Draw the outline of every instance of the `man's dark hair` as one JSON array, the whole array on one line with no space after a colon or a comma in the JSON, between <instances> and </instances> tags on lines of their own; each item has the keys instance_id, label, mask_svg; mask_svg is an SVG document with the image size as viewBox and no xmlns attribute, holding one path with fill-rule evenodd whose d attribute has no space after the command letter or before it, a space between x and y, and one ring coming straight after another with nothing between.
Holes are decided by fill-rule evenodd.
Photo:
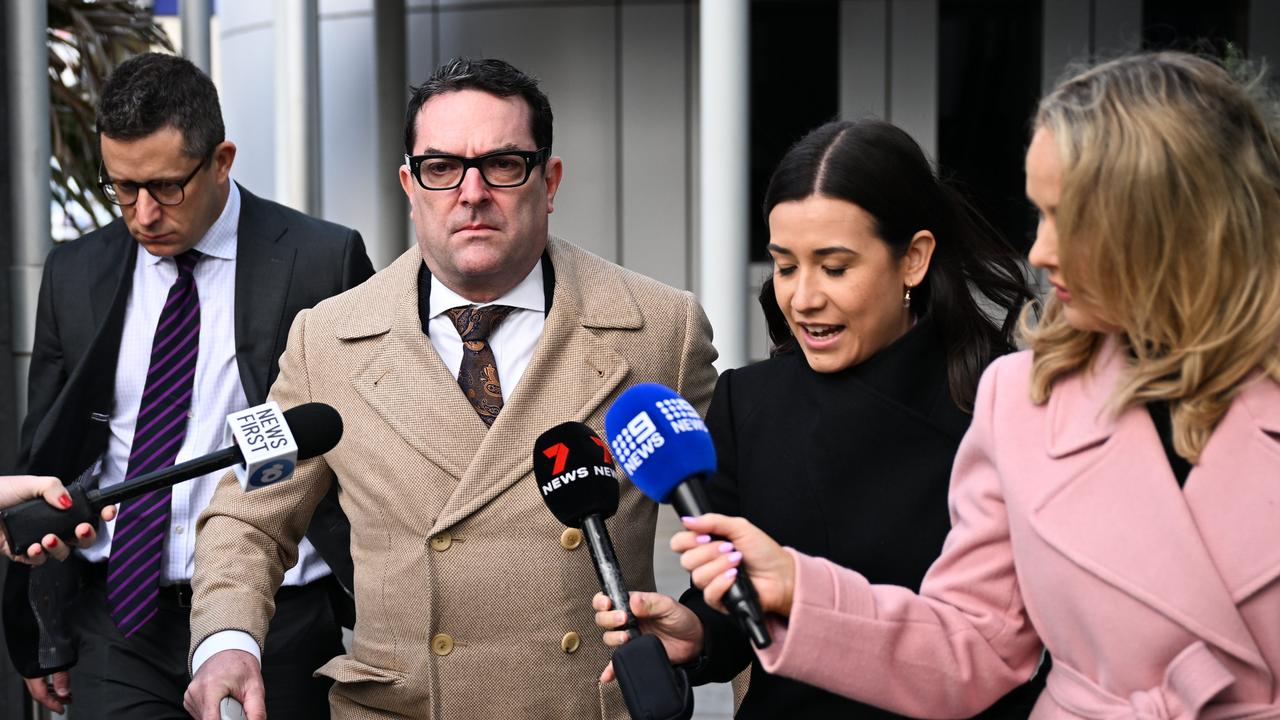
<instances>
[{"instance_id":1,"label":"man's dark hair","mask_svg":"<svg viewBox=\"0 0 1280 720\"><path fill-rule=\"evenodd\" d=\"M158 53L146 53L127 60L118 66L105 83L97 109L97 128L99 133L115 140L131 141L145 137L167 126L172 126L181 132L184 142L184 153L194 158L205 158L225 138L225 131L216 88L209 77L188 60L177 56Z\"/></svg>"},{"instance_id":2,"label":"man's dark hair","mask_svg":"<svg viewBox=\"0 0 1280 720\"><path fill-rule=\"evenodd\" d=\"M404 135L406 154L412 155L416 137L416 120L421 107L432 97L450 92L470 89L483 91L499 97L521 96L530 108L531 122L531 133L537 149L552 147L553 116L549 100L539 88L537 79L526 74L505 61L497 59L474 59L460 57L444 62L423 85L412 88L413 93L406 111Z\"/></svg>"}]
</instances>

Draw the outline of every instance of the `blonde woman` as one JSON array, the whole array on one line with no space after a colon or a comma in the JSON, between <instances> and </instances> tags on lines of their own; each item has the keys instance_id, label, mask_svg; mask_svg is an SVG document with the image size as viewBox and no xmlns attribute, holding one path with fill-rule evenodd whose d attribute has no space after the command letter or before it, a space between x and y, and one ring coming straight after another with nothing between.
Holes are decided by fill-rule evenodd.
<instances>
[{"instance_id":1,"label":"blonde woman","mask_svg":"<svg viewBox=\"0 0 1280 720\"><path fill-rule=\"evenodd\" d=\"M710 515L691 520L671 541L710 605L717 606L738 563L745 564L772 619L773 645L759 654L765 669L901 713L921 717L963 717L978 711L1031 675L1047 647L1054 663L1032 718L1277 718L1280 707L1280 149L1263 107L1215 63L1180 53L1133 56L1098 66L1063 83L1041 102L1027 159L1027 193L1042 215L1030 260L1045 271L1054 289L1039 325L1027 332L1031 350L996 360L980 382L972 425L955 460L950 499L953 528L918 595L898 586L872 585L852 570L780 547L744 520ZM740 553L724 554L706 535L727 535Z\"/></svg>"}]
</instances>

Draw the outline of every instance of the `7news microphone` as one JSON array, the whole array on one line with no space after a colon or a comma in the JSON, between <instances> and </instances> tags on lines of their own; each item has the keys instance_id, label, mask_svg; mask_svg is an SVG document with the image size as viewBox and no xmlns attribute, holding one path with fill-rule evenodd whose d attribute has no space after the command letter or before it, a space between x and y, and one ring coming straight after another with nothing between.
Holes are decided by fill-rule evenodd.
<instances>
[{"instance_id":1,"label":"7news microphone","mask_svg":"<svg viewBox=\"0 0 1280 720\"><path fill-rule=\"evenodd\" d=\"M50 532L67 541L74 540L74 528L81 522L95 522L102 508L233 465L245 491L273 484L290 476L297 462L328 452L336 445L343 432L342 418L330 405L314 402L297 406L282 413L276 403L270 402L228 415L228 433L237 443L218 451L155 471L104 489L86 489L78 482L66 487L73 501L71 508L64 510L53 508L41 497L0 511L8 534L11 553L25 556L26 549Z\"/></svg>"},{"instance_id":2,"label":"7news microphone","mask_svg":"<svg viewBox=\"0 0 1280 720\"><path fill-rule=\"evenodd\" d=\"M628 476L639 489L656 502L672 504L681 516L698 516L707 513L702 481L716 469L715 450L707 427L691 404L672 390L660 384L647 383L636 385L625 391L608 410L605 421L607 435L615 456ZM756 648L769 647L771 641L755 589L745 572L738 575L722 601Z\"/></svg>"},{"instance_id":3,"label":"7news microphone","mask_svg":"<svg viewBox=\"0 0 1280 720\"><path fill-rule=\"evenodd\" d=\"M619 502L619 491L617 475L609 449L590 427L578 422L565 422L542 433L535 442L533 457L534 475L542 498L553 515L564 525L582 529L603 591L611 599L614 609L626 612L627 621L622 628L633 639L637 638L636 620L629 605L629 592L625 586L616 555L604 521L616 512Z\"/></svg>"},{"instance_id":4,"label":"7news microphone","mask_svg":"<svg viewBox=\"0 0 1280 720\"><path fill-rule=\"evenodd\" d=\"M620 495L617 474L609 448L589 426L578 422L565 422L545 432L536 439L533 456L534 474L540 495L553 515L565 525L582 528L602 588L616 610L624 610L627 620L621 627L628 635L628 642L615 650L612 661L629 714L636 720L689 720L694 710L692 689L684 672L672 667L660 641L654 635L640 635L613 546L604 522L617 511Z\"/></svg>"}]
</instances>

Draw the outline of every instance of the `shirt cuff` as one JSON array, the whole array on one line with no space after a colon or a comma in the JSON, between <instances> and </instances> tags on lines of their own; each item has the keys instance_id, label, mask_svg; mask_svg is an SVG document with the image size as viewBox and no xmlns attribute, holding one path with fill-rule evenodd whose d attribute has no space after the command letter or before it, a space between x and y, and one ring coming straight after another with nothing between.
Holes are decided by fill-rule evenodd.
<instances>
[{"instance_id":1,"label":"shirt cuff","mask_svg":"<svg viewBox=\"0 0 1280 720\"><path fill-rule=\"evenodd\" d=\"M241 650L250 654L261 664L261 651L257 643L250 634L239 630L223 630L208 636L196 649L192 657L192 675L194 676L205 662L217 653L227 650Z\"/></svg>"}]
</instances>

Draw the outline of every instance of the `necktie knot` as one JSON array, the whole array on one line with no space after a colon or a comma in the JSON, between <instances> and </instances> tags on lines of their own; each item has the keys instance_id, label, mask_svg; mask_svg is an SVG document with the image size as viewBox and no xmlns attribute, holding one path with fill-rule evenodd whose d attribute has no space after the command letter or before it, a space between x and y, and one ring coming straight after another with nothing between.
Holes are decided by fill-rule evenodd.
<instances>
[{"instance_id":1,"label":"necktie knot","mask_svg":"<svg viewBox=\"0 0 1280 720\"><path fill-rule=\"evenodd\" d=\"M203 253L195 250L190 250L180 254L174 258L178 269L179 277L188 277L192 275L194 268L198 262L203 256Z\"/></svg>"},{"instance_id":2,"label":"necktie knot","mask_svg":"<svg viewBox=\"0 0 1280 720\"><path fill-rule=\"evenodd\" d=\"M463 341L467 343L487 342L492 333L503 320L517 308L503 305L494 305L478 306L470 305L463 307L453 308L447 311Z\"/></svg>"}]
</instances>

